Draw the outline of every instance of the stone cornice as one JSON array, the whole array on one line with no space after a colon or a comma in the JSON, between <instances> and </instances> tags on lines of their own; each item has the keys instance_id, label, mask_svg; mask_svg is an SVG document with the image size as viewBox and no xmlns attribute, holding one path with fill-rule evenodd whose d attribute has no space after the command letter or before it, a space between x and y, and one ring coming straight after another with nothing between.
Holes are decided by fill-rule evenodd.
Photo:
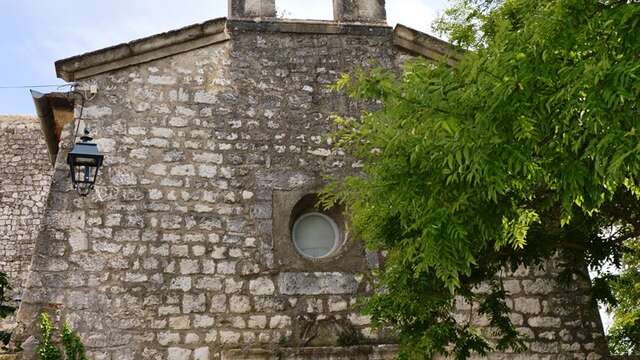
<instances>
[{"instance_id":1,"label":"stone cornice","mask_svg":"<svg viewBox=\"0 0 640 360\"><path fill-rule=\"evenodd\" d=\"M240 31L269 32L312 34L342 34L365 35L384 35L391 33L391 28L385 24L368 23L360 22L344 22L313 20L264 19L257 20L247 19L230 19L227 23L227 28L233 32Z\"/></svg>"}]
</instances>

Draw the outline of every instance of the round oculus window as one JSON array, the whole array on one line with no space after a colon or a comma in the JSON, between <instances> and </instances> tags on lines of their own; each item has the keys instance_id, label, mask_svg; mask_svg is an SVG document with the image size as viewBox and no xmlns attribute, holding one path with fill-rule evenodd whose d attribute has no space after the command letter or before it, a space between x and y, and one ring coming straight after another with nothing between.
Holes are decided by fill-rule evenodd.
<instances>
[{"instance_id":1,"label":"round oculus window","mask_svg":"<svg viewBox=\"0 0 640 360\"><path fill-rule=\"evenodd\" d=\"M294 224L292 232L293 241L296 248L302 255L308 258L318 259L326 257L332 254L337 249L339 238L339 232L338 227L334 220L324 214L318 213L308 213L299 217Z\"/></svg>"}]
</instances>

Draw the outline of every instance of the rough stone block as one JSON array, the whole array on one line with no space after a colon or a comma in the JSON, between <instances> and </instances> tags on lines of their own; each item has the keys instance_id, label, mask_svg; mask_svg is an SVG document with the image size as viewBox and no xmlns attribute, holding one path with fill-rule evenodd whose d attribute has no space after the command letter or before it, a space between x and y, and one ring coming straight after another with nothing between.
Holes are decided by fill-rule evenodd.
<instances>
[{"instance_id":1,"label":"rough stone block","mask_svg":"<svg viewBox=\"0 0 640 360\"><path fill-rule=\"evenodd\" d=\"M193 355L193 359L196 360L210 360L210 349L207 347L204 347L194 350Z\"/></svg>"},{"instance_id":2,"label":"rough stone block","mask_svg":"<svg viewBox=\"0 0 640 360\"><path fill-rule=\"evenodd\" d=\"M214 325L215 321L213 317L205 315L196 315L194 319L194 320L193 324L195 328L208 328Z\"/></svg>"},{"instance_id":3,"label":"rough stone block","mask_svg":"<svg viewBox=\"0 0 640 360\"><path fill-rule=\"evenodd\" d=\"M337 21L352 22L379 23L386 23L386 17L385 0L333 0L334 8L334 18Z\"/></svg>"},{"instance_id":4,"label":"rough stone block","mask_svg":"<svg viewBox=\"0 0 640 360\"><path fill-rule=\"evenodd\" d=\"M353 294L358 290L358 284L354 275L342 273L281 273L278 282L281 293L287 295L330 295Z\"/></svg>"},{"instance_id":5,"label":"rough stone block","mask_svg":"<svg viewBox=\"0 0 640 360\"><path fill-rule=\"evenodd\" d=\"M230 298L229 306L230 304L230 311L233 313L248 313L251 309L251 305L250 298L246 296L235 295Z\"/></svg>"},{"instance_id":6,"label":"rough stone block","mask_svg":"<svg viewBox=\"0 0 640 360\"><path fill-rule=\"evenodd\" d=\"M267 323L267 317L263 315L257 315L253 316L250 316L248 320L247 326L251 329L263 329L266 327Z\"/></svg>"},{"instance_id":7,"label":"rough stone block","mask_svg":"<svg viewBox=\"0 0 640 360\"><path fill-rule=\"evenodd\" d=\"M183 295L183 300L182 304L184 313L188 313L205 312L205 294L194 295L188 294Z\"/></svg>"},{"instance_id":8,"label":"rough stone block","mask_svg":"<svg viewBox=\"0 0 640 360\"><path fill-rule=\"evenodd\" d=\"M514 307L515 311L524 313L525 314L536 314L540 313L541 309L540 302L538 298L516 298L514 301Z\"/></svg>"},{"instance_id":9,"label":"rough stone block","mask_svg":"<svg viewBox=\"0 0 640 360\"><path fill-rule=\"evenodd\" d=\"M189 360L192 352L192 350L182 348L172 347L168 349L167 360Z\"/></svg>"},{"instance_id":10,"label":"rough stone block","mask_svg":"<svg viewBox=\"0 0 640 360\"><path fill-rule=\"evenodd\" d=\"M223 313L226 311L227 307L227 299L226 295L213 295L211 299L211 305L210 312L215 313Z\"/></svg>"},{"instance_id":11,"label":"rough stone block","mask_svg":"<svg viewBox=\"0 0 640 360\"><path fill-rule=\"evenodd\" d=\"M274 293L275 289L273 282L270 278L264 277L250 281L250 290L253 295L271 295Z\"/></svg>"},{"instance_id":12,"label":"rough stone block","mask_svg":"<svg viewBox=\"0 0 640 360\"><path fill-rule=\"evenodd\" d=\"M177 317L173 317L169 318L169 328L173 330L182 330L189 329L191 323L189 317L187 316L179 316Z\"/></svg>"},{"instance_id":13,"label":"rough stone block","mask_svg":"<svg viewBox=\"0 0 640 360\"><path fill-rule=\"evenodd\" d=\"M240 340L241 336L241 333L234 331L220 331L220 342L225 345L231 345L238 344Z\"/></svg>"},{"instance_id":14,"label":"rough stone block","mask_svg":"<svg viewBox=\"0 0 640 360\"><path fill-rule=\"evenodd\" d=\"M290 326L291 322L291 318L289 316L283 315L276 315L270 318L269 327L272 329L282 329L287 327Z\"/></svg>"},{"instance_id":15,"label":"rough stone block","mask_svg":"<svg viewBox=\"0 0 640 360\"><path fill-rule=\"evenodd\" d=\"M561 320L560 318L552 317L546 317L539 316L535 317L529 318L528 322L530 326L535 328L542 327L546 328L559 327L561 324Z\"/></svg>"},{"instance_id":16,"label":"rough stone block","mask_svg":"<svg viewBox=\"0 0 640 360\"><path fill-rule=\"evenodd\" d=\"M229 0L229 18L272 18L276 17L276 13L275 0Z\"/></svg>"},{"instance_id":17,"label":"rough stone block","mask_svg":"<svg viewBox=\"0 0 640 360\"><path fill-rule=\"evenodd\" d=\"M88 249L88 242L86 234L81 231L77 230L71 232L69 236L69 244L73 252L84 251Z\"/></svg>"},{"instance_id":18,"label":"rough stone block","mask_svg":"<svg viewBox=\"0 0 640 360\"><path fill-rule=\"evenodd\" d=\"M339 297L330 297L328 301L328 305L330 313L331 312L338 312L347 310L348 306L347 302L343 299Z\"/></svg>"}]
</instances>

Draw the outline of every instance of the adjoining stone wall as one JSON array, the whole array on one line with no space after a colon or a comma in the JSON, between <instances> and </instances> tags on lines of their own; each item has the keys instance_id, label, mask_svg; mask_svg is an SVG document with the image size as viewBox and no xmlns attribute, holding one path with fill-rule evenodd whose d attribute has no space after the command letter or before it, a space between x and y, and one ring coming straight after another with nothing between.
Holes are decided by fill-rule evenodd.
<instances>
[{"instance_id":1,"label":"adjoining stone wall","mask_svg":"<svg viewBox=\"0 0 640 360\"><path fill-rule=\"evenodd\" d=\"M65 130L44 223L20 312L21 334L15 340L23 340L33 331L37 314L44 309L52 312L57 321L67 320L80 332L94 359L154 359L189 360L286 357L299 359L386 358L392 356L386 347L359 347L357 353L336 350L335 345L348 340L380 345L394 340L370 327L370 320L358 312L357 299L371 290L370 269L378 266L377 256L354 246L326 262L309 262L305 272L295 254L276 248L283 245L281 221L292 212L290 199L317 191L325 174L341 176L358 171L360 165L332 149L326 137L334 113L357 116L363 106L327 89L342 73L377 65L392 69L406 56L393 47L390 28L354 26L337 35L276 32L264 23L228 21L230 41L86 79L98 85L98 95L86 104L83 114L106 157L98 186L89 198L79 198L71 189L63 159L72 144L70 124ZM554 297L560 290L522 290L517 295L529 304L513 316L538 339L544 339L545 330L559 333L566 320L556 318ZM529 353L527 359L557 359L562 349L558 337L547 340L556 344ZM536 289L538 281L524 273L514 287ZM584 358L587 345L580 345L573 355ZM590 344L592 340L572 338L568 341ZM495 359L511 357L500 353Z\"/></svg>"},{"instance_id":2,"label":"adjoining stone wall","mask_svg":"<svg viewBox=\"0 0 640 360\"><path fill-rule=\"evenodd\" d=\"M40 125L37 118L20 116L0 116L0 271L7 273L14 290L14 295L19 296L25 280L43 215L50 184L52 168L49 159L45 142L40 129Z\"/></svg>"},{"instance_id":3,"label":"adjoining stone wall","mask_svg":"<svg viewBox=\"0 0 640 360\"><path fill-rule=\"evenodd\" d=\"M521 267L515 272L498 274L508 295L506 304L512 311L510 318L525 341L529 351L522 354L491 354L490 359L554 359L558 360L581 359L588 359L592 360L605 358L607 354L607 346L597 308L591 301L589 280L575 276L568 285L558 281L563 266L559 257L547 261L539 267L529 268ZM495 335L486 316L477 315L478 304L471 304L458 300L456 318L462 324L470 323L481 329L483 334L491 339L495 339ZM480 293L488 291L488 287L482 287L477 291Z\"/></svg>"}]
</instances>

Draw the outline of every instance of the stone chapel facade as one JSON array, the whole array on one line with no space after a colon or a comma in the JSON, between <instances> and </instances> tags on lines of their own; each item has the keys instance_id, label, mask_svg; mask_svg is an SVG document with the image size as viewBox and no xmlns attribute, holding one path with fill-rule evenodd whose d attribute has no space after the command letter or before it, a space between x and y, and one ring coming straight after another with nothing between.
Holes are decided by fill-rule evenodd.
<instances>
[{"instance_id":1,"label":"stone chapel facade","mask_svg":"<svg viewBox=\"0 0 640 360\"><path fill-rule=\"evenodd\" d=\"M34 98L49 151L55 162L52 181L27 280L23 287L15 342L32 343L36 317L42 311L49 311L57 322L68 321L81 335L93 359L142 359L199 360L218 359L383 359L395 356L394 334L373 328L368 318L359 312L358 299L371 291L371 271L380 266L380 254L367 251L349 231L341 209L317 210L315 194L323 187L323 175L341 176L357 172L360 164L332 148L327 138L332 114L358 116L365 106L327 88L343 73L379 66L396 71L410 57L458 60L458 55L444 42L400 25L393 29L386 25L384 0L334 0L335 21L303 21L276 19L274 0L229 0L229 16L56 62L58 77L78 83L78 90L87 94L85 102L60 94L35 94ZM546 269L522 269L505 277L514 322L530 343L528 354L491 354L493 359L598 359L606 356L602 327L596 311L589 304L588 284L577 284L569 290L556 283L557 265L551 260ZM75 125L90 128L106 159L95 189L88 198L80 198L71 188L65 156L73 145ZM314 230L332 235L328 244L312 244ZM477 318L474 323L489 332L487 319ZM459 313L466 319L470 310L461 303Z\"/></svg>"}]
</instances>

